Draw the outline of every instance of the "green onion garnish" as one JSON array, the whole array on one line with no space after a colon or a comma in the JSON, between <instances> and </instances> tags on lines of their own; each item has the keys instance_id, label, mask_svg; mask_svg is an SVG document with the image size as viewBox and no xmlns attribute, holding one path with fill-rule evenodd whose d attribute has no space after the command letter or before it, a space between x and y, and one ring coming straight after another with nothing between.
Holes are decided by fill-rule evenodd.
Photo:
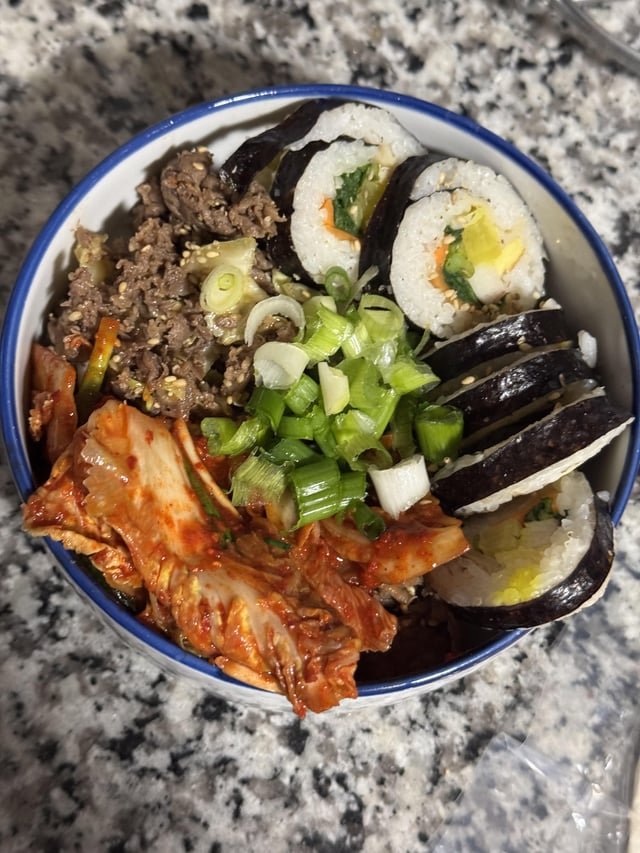
<instances>
[{"instance_id":1,"label":"green onion garnish","mask_svg":"<svg viewBox=\"0 0 640 853\"><path fill-rule=\"evenodd\" d=\"M353 326L347 318L321 305L316 312L317 326L302 344L302 348L308 357L311 364L326 360L340 349L341 345L353 333Z\"/></svg>"},{"instance_id":2,"label":"green onion garnish","mask_svg":"<svg viewBox=\"0 0 640 853\"><path fill-rule=\"evenodd\" d=\"M353 286L347 273L344 269L338 266L334 266L327 270L324 279L324 286L327 293L338 303L345 303L350 300Z\"/></svg>"},{"instance_id":3,"label":"green onion garnish","mask_svg":"<svg viewBox=\"0 0 640 853\"><path fill-rule=\"evenodd\" d=\"M280 422L284 413L285 405L283 397L278 391L261 386L255 388L249 400L246 405L247 412L252 415L263 415L268 419L271 429L275 432L278 428Z\"/></svg>"},{"instance_id":4,"label":"green onion garnish","mask_svg":"<svg viewBox=\"0 0 640 853\"><path fill-rule=\"evenodd\" d=\"M415 417L414 424L417 440L423 455L429 462L439 465L447 459L453 459L457 456L458 450L463 434L463 415L461 411L451 406L424 403L419 406Z\"/></svg>"},{"instance_id":5,"label":"green onion garnish","mask_svg":"<svg viewBox=\"0 0 640 853\"><path fill-rule=\"evenodd\" d=\"M306 413L314 402L318 399L320 392L318 384L307 374L303 374L298 381L287 392L284 397L284 401L287 407L296 415L302 415Z\"/></svg>"},{"instance_id":6,"label":"green onion garnish","mask_svg":"<svg viewBox=\"0 0 640 853\"><path fill-rule=\"evenodd\" d=\"M229 440L224 442L218 449L219 454L227 456L235 456L250 451L256 446L261 446L266 440L270 432L270 427L269 420L265 414L258 414L253 417L241 423L236 431Z\"/></svg>"},{"instance_id":7,"label":"green onion garnish","mask_svg":"<svg viewBox=\"0 0 640 853\"><path fill-rule=\"evenodd\" d=\"M363 501L359 501L354 503L351 508L351 514L354 522L358 530L371 540L377 539L386 529L386 525L382 517L376 513Z\"/></svg>"},{"instance_id":8,"label":"green onion garnish","mask_svg":"<svg viewBox=\"0 0 640 853\"><path fill-rule=\"evenodd\" d=\"M230 418L216 417L207 417L202 420L200 424L201 432L208 441L208 450L213 456L222 454L220 448L232 438L238 429L238 425Z\"/></svg>"},{"instance_id":9,"label":"green onion garnish","mask_svg":"<svg viewBox=\"0 0 640 853\"><path fill-rule=\"evenodd\" d=\"M249 456L235 471L231 479L232 493L232 503L236 506L242 506L254 503L278 503L286 487L286 469L273 463L265 454Z\"/></svg>"},{"instance_id":10,"label":"green onion garnish","mask_svg":"<svg viewBox=\"0 0 640 853\"><path fill-rule=\"evenodd\" d=\"M364 472L348 472L342 475L336 461L324 458L317 462L307 464L293 470L289 475L289 483L293 492L298 512L297 528L314 521L333 516L345 509L354 501L364 501L366 494L366 478Z\"/></svg>"},{"instance_id":11,"label":"green onion garnish","mask_svg":"<svg viewBox=\"0 0 640 853\"><path fill-rule=\"evenodd\" d=\"M319 460L320 456L301 440L287 437L288 438L282 438L266 451L266 454L271 461L278 465L283 465L288 464L295 466L314 460Z\"/></svg>"},{"instance_id":12,"label":"green onion garnish","mask_svg":"<svg viewBox=\"0 0 640 853\"><path fill-rule=\"evenodd\" d=\"M310 414L302 417L288 416L282 417L277 431L278 436L285 438L308 440L313 440L314 434L314 419Z\"/></svg>"},{"instance_id":13,"label":"green onion garnish","mask_svg":"<svg viewBox=\"0 0 640 853\"><path fill-rule=\"evenodd\" d=\"M272 547L287 551L291 549L291 543L286 541L270 537L264 537L264 542Z\"/></svg>"}]
</instances>

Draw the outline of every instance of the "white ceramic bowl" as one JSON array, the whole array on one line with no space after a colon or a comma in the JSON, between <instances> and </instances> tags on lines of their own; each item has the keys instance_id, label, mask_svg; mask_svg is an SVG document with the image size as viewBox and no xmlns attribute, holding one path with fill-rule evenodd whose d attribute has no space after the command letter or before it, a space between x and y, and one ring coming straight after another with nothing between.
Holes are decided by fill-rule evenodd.
<instances>
[{"instance_id":1,"label":"white ceramic bowl","mask_svg":"<svg viewBox=\"0 0 640 853\"><path fill-rule=\"evenodd\" d=\"M612 400L637 415L635 425L603 452L591 469L594 486L611 492L614 521L620 519L640 462L638 421L640 361L638 332L622 282L603 243L569 197L538 166L506 142L467 119L415 98L366 88L315 85L266 89L242 94L193 107L141 133L109 156L79 183L54 212L33 245L12 292L3 327L0 352L3 393L0 414L8 461L22 499L34 489L24 418L28 407L27 380L30 343L42 336L48 307L64 290L77 223L92 229L103 229L106 218L130 208L136 199L135 188L146 176L148 169L173 149L196 143L210 146L218 165L246 138L277 122L294 104L308 98L332 96L366 101L386 108L431 149L485 163L511 180L538 219L548 251L548 291L563 304L574 331L585 328L598 338L599 366ZM163 668L199 681L224 699L269 708L286 708L286 699L239 683L142 625L84 572L59 543L49 543L50 551L73 586L130 645L148 654ZM516 642L526 632L510 631L451 663L408 677L401 674L392 681L360 685L359 698L342 703L346 709L388 703L434 689L471 671Z\"/></svg>"}]
</instances>

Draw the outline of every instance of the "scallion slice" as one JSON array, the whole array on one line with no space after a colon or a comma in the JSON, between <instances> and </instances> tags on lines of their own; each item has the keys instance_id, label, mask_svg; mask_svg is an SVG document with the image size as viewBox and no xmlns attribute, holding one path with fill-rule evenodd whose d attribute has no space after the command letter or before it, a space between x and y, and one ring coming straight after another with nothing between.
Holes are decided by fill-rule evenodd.
<instances>
[{"instance_id":1,"label":"scallion slice","mask_svg":"<svg viewBox=\"0 0 640 853\"><path fill-rule=\"evenodd\" d=\"M292 489L298 513L297 528L317 520L335 515L340 509L340 469L334 460L325 458L317 462L304 465L293 470L289 475L289 483Z\"/></svg>"},{"instance_id":2,"label":"scallion slice","mask_svg":"<svg viewBox=\"0 0 640 853\"><path fill-rule=\"evenodd\" d=\"M238 426L231 418L217 417L208 417L203 419L200 423L201 432L207 439L209 453L212 455L221 455L221 448L226 442L230 441L237 431Z\"/></svg>"},{"instance_id":3,"label":"scallion slice","mask_svg":"<svg viewBox=\"0 0 640 853\"><path fill-rule=\"evenodd\" d=\"M346 407L350 400L350 390L349 379L340 369L332 367L325 361L319 363L318 368L318 373L324 411L328 415L333 415L339 413Z\"/></svg>"},{"instance_id":4,"label":"scallion slice","mask_svg":"<svg viewBox=\"0 0 640 853\"><path fill-rule=\"evenodd\" d=\"M448 459L456 458L463 433L464 426L462 412L457 408L450 406L424 403L419 406L416 413L414 423L415 432L421 451L429 462L438 465Z\"/></svg>"},{"instance_id":5,"label":"scallion slice","mask_svg":"<svg viewBox=\"0 0 640 853\"><path fill-rule=\"evenodd\" d=\"M270 316L279 315L290 319L296 326L301 334L305 330L305 316L302 306L294 299L285 295L277 295L263 300L256 304L251 310L247 318L244 334L244 340L247 345L253 345L255 335L264 319Z\"/></svg>"},{"instance_id":6,"label":"scallion slice","mask_svg":"<svg viewBox=\"0 0 640 853\"><path fill-rule=\"evenodd\" d=\"M313 438L320 451L325 457L334 459L339 456L337 444L332 431L332 422L325 413L322 407L318 405L313 408L312 415L314 426L314 433Z\"/></svg>"},{"instance_id":7,"label":"scallion slice","mask_svg":"<svg viewBox=\"0 0 640 853\"><path fill-rule=\"evenodd\" d=\"M257 446L262 446L270 433L270 426L268 417L263 414L258 414L253 417L243 421L233 435L226 441L220 445L218 451L219 455L234 456L250 451Z\"/></svg>"},{"instance_id":8,"label":"scallion slice","mask_svg":"<svg viewBox=\"0 0 640 853\"><path fill-rule=\"evenodd\" d=\"M375 420L364 413L354 409L334 416L331 427L338 453L353 470L365 470L371 465L375 465L381 469L392 465L392 459L390 453L381 443L376 435L377 427Z\"/></svg>"},{"instance_id":9,"label":"scallion slice","mask_svg":"<svg viewBox=\"0 0 640 853\"><path fill-rule=\"evenodd\" d=\"M358 312L367 329L372 341L377 342L395 339L404 333L405 324L403 312L391 299L373 294L364 294L359 303Z\"/></svg>"},{"instance_id":10,"label":"scallion slice","mask_svg":"<svg viewBox=\"0 0 640 853\"><path fill-rule=\"evenodd\" d=\"M319 306L316 316L319 324L311 334L305 340L302 347L309 359L309 363L317 363L325 360L338 351L343 343L353 332L353 327L350 321L345 317L321 305Z\"/></svg>"},{"instance_id":11,"label":"scallion slice","mask_svg":"<svg viewBox=\"0 0 640 853\"><path fill-rule=\"evenodd\" d=\"M266 416L273 431L277 430L283 415L285 408L284 400L282 396L279 392L264 386L258 386L254 390L249 400L246 405L246 409L249 414L254 415L261 414Z\"/></svg>"},{"instance_id":12,"label":"scallion slice","mask_svg":"<svg viewBox=\"0 0 640 853\"><path fill-rule=\"evenodd\" d=\"M414 454L416 450L416 444L413 429L413 425L418 403L417 399L413 396L409 395L404 395L399 401L391 420L392 442L393 449L398 453L401 458L406 458Z\"/></svg>"},{"instance_id":13,"label":"scallion slice","mask_svg":"<svg viewBox=\"0 0 640 853\"><path fill-rule=\"evenodd\" d=\"M386 530L386 525L383 518L363 501L358 501L351 505L351 516L358 530L370 540L376 539Z\"/></svg>"},{"instance_id":14,"label":"scallion slice","mask_svg":"<svg viewBox=\"0 0 640 853\"><path fill-rule=\"evenodd\" d=\"M203 282L200 295L200 304L204 311L218 314L231 312L239 307L244 302L246 275L238 267L227 263L222 263L215 267L209 274Z\"/></svg>"},{"instance_id":15,"label":"scallion slice","mask_svg":"<svg viewBox=\"0 0 640 853\"><path fill-rule=\"evenodd\" d=\"M287 407L296 415L302 415L306 413L319 397L320 391L318 384L309 375L305 373L300 378L287 392L284 397L284 401Z\"/></svg>"},{"instance_id":16,"label":"scallion slice","mask_svg":"<svg viewBox=\"0 0 640 853\"><path fill-rule=\"evenodd\" d=\"M422 388L426 391L439 383L438 379L428 365L422 363L418 363L408 357L402 357L396 359L389 367L383 370L383 376L386 382L398 392L403 395Z\"/></svg>"},{"instance_id":17,"label":"scallion slice","mask_svg":"<svg viewBox=\"0 0 640 853\"><path fill-rule=\"evenodd\" d=\"M370 469L369 474L374 485L380 504L384 511L395 518L408 509L428 494L430 486L424 457L420 454L416 454L385 470Z\"/></svg>"},{"instance_id":18,"label":"scallion slice","mask_svg":"<svg viewBox=\"0 0 640 853\"><path fill-rule=\"evenodd\" d=\"M260 346L254 353L254 368L257 382L270 389L283 390L291 388L301 377L309 361L309 357L302 347L292 343L271 341Z\"/></svg>"},{"instance_id":19,"label":"scallion slice","mask_svg":"<svg viewBox=\"0 0 640 853\"><path fill-rule=\"evenodd\" d=\"M243 506L253 504L278 503L286 487L286 469L274 463L264 454L259 455L251 455L238 466L231 478L232 496L232 503L236 506Z\"/></svg>"},{"instance_id":20,"label":"scallion slice","mask_svg":"<svg viewBox=\"0 0 640 853\"><path fill-rule=\"evenodd\" d=\"M285 416L281 418L277 432L279 437L303 440L313 440L314 434L314 421L312 415L300 416Z\"/></svg>"},{"instance_id":21,"label":"scallion slice","mask_svg":"<svg viewBox=\"0 0 640 853\"><path fill-rule=\"evenodd\" d=\"M300 439L288 438L282 438L278 441L266 451L266 455L274 464L281 465L289 464L295 466L314 460L319 460L319 455Z\"/></svg>"},{"instance_id":22,"label":"scallion slice","mask_svg":"<svg viewBox=\"0 0 640 853\"><path fill-rule=\"evenodd\" d=\"M324 279L324 284L327 294L333 298L336 303L346 303L351 299L352 291L352 283L347 273L342 267L334 266L327 270Z\"/></svg>"},{"instance_id":23,"label":"scallion slice","mask_svg":"<svg viewBox=\"0 0 640 853\"><path fill-rule=\"evenodd\" d=\"M317 462L304 465L291 471L288 477L298 511L297 528L316 520L333 516L345 509L355 501L363 501L366 495L366 475L362 472L348 472L342 475L336 461L326 458Z\"/></svg>"}]
</instances>

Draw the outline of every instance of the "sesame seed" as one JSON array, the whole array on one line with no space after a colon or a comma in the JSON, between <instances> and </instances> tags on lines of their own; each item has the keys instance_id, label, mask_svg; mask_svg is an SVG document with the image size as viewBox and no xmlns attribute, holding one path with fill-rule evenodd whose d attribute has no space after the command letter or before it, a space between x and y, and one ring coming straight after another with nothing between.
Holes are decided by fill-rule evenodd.
<instances>
[{"instance_id":1,"label":"sesame seed","mask_svg":"<svg viewBox=\"0 0 640 853\"><path fill-rule=\"evenodd\" d=\"M194 162L192 167L198 171L204 171L205 169L205 165L199 162Z\"/></svg>"},{"instance_id":2,"label":"sesame seed","mask_svg":"<svg viewBox=\"0 0 640 853\"><path fill-rule=\"evenodd\" d=\"M187 257L188 259L191 255L191 251L187 249L184 249L182 253L182 257L186 259Z\"/></svg>"},{"instance_id":3,"label":"sesame seed","mask_svg":"<svg viewBox=\"0 0 640 853\"><path fill-rule=\"evenodd\" d=\"M202 153L208 153L209 151L209 149L205 146L198 146L196 149L197 152Z\"/></svg>"},{"instance_id":4,"label":"sesame seed","mask_svg":"<svg viewBox=\"0 0 640 853\"><path fill-rule=\"evenodd\" d=\"M175 382L175 387L185 387L187 383L186 379L182 378L177 378Z\"/></svg>"},{"instance_id":5,"label":"sesame seed","mask_svg":"<svg viewBox=\"0 0 640 853\"><path fill-rule=\"evenodd\" d=\"M234 401L232 396L227 396L226 401L226 402L228 405L232 405Z\"/></svg>"},{"instance_id":6,"label":"sesame seed","mask_svg":"<svg viewBox=\"0 0 640 853\"><path fill-rule=\"evenodd\" d=\"M449 299L455 297L455 290L453 289L448 289L444 292L444 296Z\"/></svg>"},{"instance_id":7,"label":"sesame seed","mask_svg":"<svg viewBox=\"0 0 640 853\"><path fill-rule=\"evenodd\" d=\"M175 375L171 374L166 377L165 378L164 382L168 384L171 383L176 382L177 378Z\"/></svg>"},{"instance_id":8,"label":"sesame seed","mask_svg":"<svg viewBox=\"0 0 640 853\"><path fill-rule=\"evenodd\" d=\"M466 376L461 382L461 385L466 386L474 383L476 380L475 376L471 375L468 375L470 376Z\"/></svg>"},{"instance_id":9,"label":"sesame seed","mask_svg":"<svg viewBox=\"0 0 640 853\"><path fill-rule=\"evenodd\" d=\"M68 320L71 322L76 322L81 319L82 315L81 311L75 310L68 315Z\"/></svg>"},{"instance_id":10,"label":"sesame seed","mask_svg":"<svg viewBox=\"0 0 640 853\"><path fill-rule=\"evenodd\" d=\"M219 252L217 252L214 250L208 250L206 253L206 257L210 259L213 259L219 256Z\"/></svg>"},{"instance_id":11,"label":"sesame seed","mask_svg":"<svg viewBox=\"0 0 640 853\"><path fill-rule=\"evenodd\" d=\"M142 247L141 252L144 253L148 253L152 248L150 244L146 244L146 245Z\"/></svg>"},{"instance_id":12,"label":"sesame seed","mask_svg":"<svg viewBox=\"0 0 640 853\"><path fill-rule=\"evenodd\" d=\"M206 262L206 258L201 256L197 256L196 260L198 264L205 264Z\"/></svg>"},{"instance_id":13,"label":"sesame seed","mask_svg":"<svg viewBox=\"0 0 640 853\"><path fill-rule=\"evenodd\" d=\"M118 291L121 295L123 293L127 290L128 284L127 286L127 282L123 281L119 283L118 287Z\"/></svg>"},{"instance_id":14,"label":"sesame seed","mask_svg":"<svg viewBox=\"0 0 640 853\"><path fill-rule=\"evenodd\" d=\"M158 337L154 337L147 340L147 342L148 346L153 347L157 346L160 342L160 338Z\"/></svg>"}]
</instances>

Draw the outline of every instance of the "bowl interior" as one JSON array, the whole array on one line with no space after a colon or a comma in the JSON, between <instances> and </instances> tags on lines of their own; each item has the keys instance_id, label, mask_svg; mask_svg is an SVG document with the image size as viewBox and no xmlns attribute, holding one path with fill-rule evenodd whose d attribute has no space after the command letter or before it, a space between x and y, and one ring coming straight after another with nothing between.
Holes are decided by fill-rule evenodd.
<instances>
[{"instance_id":1,"label":"bowl interior","mask_svg":"<svg viewBox=\"0 0 640 853\"><path fill-rule=\"evenodd\" d=\"M365 89L309 86L249 93L187 110L134 138L91 172L59 206L38 237L24 265L9 302L2 338L2 377L6 395L2 409L2 425L9 462L21 496L26 497L33 487L24 416L28 408L27 379L30 344L43 335L48 308L64 290L72 253L74 228L80 223L91 229L113 231L136 200L135 188L171 150L197 144L210 146L218 165L246 138L273 124L297 102L305 98L332 95L368 101L390 109L406 127L432 149L483 163L506 175L529 205L541 228L548 255L548 292L564 306L573 331L585 328L599 340L599 368L612 401L637 415L638 399L636 384L640 366L637 329L622 283L603 244L569 198L540 168L495 135L438 107L407 97ZM211 677L242 695L258 693L260 703L281 705L281 697L272 697L223 677L218 670L140 627L136 620L118 606L78 568L72 557L56 544L51 550L74 584L130 639L151 648L163 663L201 675L211 684ZM608 490L613 497L613 516L617 522L627 500L638 466L638 431L635 425L604 451L589 471L595 488ZM382 701L415 689L426 689L468 671L519 638L523 632L511 632L448 666L410 678L363 687L358 703L377 696Z\"/></svg>"}]
</instances>

